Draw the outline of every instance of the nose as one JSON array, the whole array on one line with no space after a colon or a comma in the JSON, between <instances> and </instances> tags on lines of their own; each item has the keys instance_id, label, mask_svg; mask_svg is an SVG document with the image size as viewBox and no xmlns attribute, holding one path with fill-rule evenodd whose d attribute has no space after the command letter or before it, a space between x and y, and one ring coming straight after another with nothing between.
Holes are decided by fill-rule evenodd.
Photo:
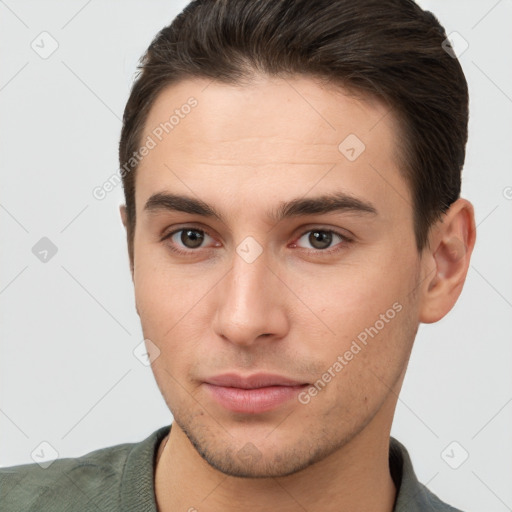
<instances>
[{"instance_id":1,"label":"nose","mask_svg":"<svg viewBox=\"0 0 512 512\"><path fill-rule=\"evenodd\" d=\"M213 323L213 329L217 335L234 344L247 347L265 340L272 341L284 337L289 327L285 308L287 287L274 270L269 267L267 259L263 253L255 261L249 262L245 261L239 254L234 254L232 269L227 273L217 287L217 306Z\"/></svg>"}]
</instances>

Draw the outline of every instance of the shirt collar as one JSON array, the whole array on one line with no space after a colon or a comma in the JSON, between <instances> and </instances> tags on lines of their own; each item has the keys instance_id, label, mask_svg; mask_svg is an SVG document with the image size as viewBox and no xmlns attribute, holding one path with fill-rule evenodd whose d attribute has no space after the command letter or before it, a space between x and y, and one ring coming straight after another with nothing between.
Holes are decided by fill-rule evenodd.
<instances>
[{"instance_id":1,"label":"shirt collar","mask_svg":"<svg viewBox=\"0 0 512 512\"><path fill-rule=\"evenodd\" d=\"M156 502L154 486L154 476L156 457L160 443L169 432L171 425L160 428L143 441L135 444L128 456L124 467L121 488L122 511L156 512ZM397 489L397 493L393 512L423 512L427 510L442 510L453 512L457 512L457 510L443 503L422 484L417 480L408 451L396 438L390 437L389 456L390 473Z\"/></svg>"},{"instance_id":2,"label":"shirt collar","mask_svg":"<svg viewBox=\"0 0 512 512\"><path fill-rule=\"evenodd\" d=\"M461 512L443 502L425 486L419 482L416 475L408 452L404 445L396 439L390 436L389 459L390 472L397 489L397 494L394 507L393 512L423 512L429 510L448 512Z\"/></svg>"}]
</instances>

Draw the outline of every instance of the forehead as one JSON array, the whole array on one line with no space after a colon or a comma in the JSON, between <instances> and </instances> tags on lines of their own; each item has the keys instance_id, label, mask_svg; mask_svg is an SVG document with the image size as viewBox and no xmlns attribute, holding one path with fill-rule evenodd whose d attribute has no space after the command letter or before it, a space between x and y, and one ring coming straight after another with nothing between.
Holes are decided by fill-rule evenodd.
<instances>
[{"instance_id":1,"label":"forehead","mask_svg":"<svg viewBox=\"0 0 512 512\"><path fill-rule=\"evenodd\" d=\"M374 98L357 96L339 87L320 85L318 81L306 77L282 78L257 77L248 84L232 85L200 79L185 80L164 89L155 100L147 118L141 142L153 140L152 148L139 164L136 180L137 210L141 209L145 200L154 192L176 187L187 192L187 183L195 189L191 192L204 195L222 191L234 193L245 185L251 184L257 189L265 182L271 197L273 189L303 195L317 182L316 189L324 187L324 191L335 183L344 186L348 192L367 192L375 196L384 189L401 189L402 195L409 195L398 169L396 158L398 131L395 119L388 107Z\"/></svg>"}]
</instances>

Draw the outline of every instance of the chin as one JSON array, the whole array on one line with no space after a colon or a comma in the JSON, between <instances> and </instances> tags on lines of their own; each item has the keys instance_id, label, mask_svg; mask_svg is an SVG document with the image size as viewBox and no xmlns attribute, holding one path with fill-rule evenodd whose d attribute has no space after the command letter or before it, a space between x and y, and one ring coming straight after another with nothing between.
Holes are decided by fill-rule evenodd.
<instances>
[{"instance_id":1,"label":"chin","mask_svg":"<svg viewBox=\"0 0 512 512\"><path fill-rule=\"evenodd\" d=\"M199 455L213 468L226 475L239 478L256 479L283 477L298 473L328 457L349 441L352 435L343 438L334 440L323 437L321 431L318 436L308 435L307 439L281 440L284 444L266 443L258 448L255 444L248 440L239 448L228 435L222 439L208 431L200 433L195 429L184 428L180 425L181 429L185 434Z\"/></svg>"}]
</instances>

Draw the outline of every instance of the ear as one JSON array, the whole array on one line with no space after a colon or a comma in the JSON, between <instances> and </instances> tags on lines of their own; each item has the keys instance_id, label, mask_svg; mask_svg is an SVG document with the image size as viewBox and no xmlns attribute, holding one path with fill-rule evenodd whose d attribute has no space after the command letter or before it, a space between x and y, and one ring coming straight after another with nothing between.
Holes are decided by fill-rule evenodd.
<instances>
[{"instance_id":1,"label":"ear","mask_svg":"<svg viewBox=\"0 0 512 512\"><path fill-rule=\"evenodd\" d=\"M124 227L126 228L127 226L127 220L126 205L122 204L119 208L120 208L120 213L122 222Z\"/></svg>"},{"instance_id":2,"label":"ear","mask_svg":"<svg viewBox=\"0 0 512 512\"><path fill-rule=\"evenodd\" d=\"M466 277L470 262L470 258L475 244L476 231L473 205L468 201L461 198L454 202L441 220L431 228L429 236L429 243L422 256L424 280L422 284L422 297L420 305L420 322L427 323L437 322L442 318L452 309L461 293Z\"/></svg>"},{"instance_id":3,"label":"ear","mask_svg":"<svg viewBox=\"0 0 512 512\"><path fill-rule=\"evenodd\" d=\"M123 225L125 228L126 231L127 229L127 212L126 205L120 205L120 214ZM132 277L132 283L133 281L134 275L134 271L133 262L130 254L129 253L130 263L130 270ZM128 237L128 232L127 235Z\"/></svg>"}]
</instances>

